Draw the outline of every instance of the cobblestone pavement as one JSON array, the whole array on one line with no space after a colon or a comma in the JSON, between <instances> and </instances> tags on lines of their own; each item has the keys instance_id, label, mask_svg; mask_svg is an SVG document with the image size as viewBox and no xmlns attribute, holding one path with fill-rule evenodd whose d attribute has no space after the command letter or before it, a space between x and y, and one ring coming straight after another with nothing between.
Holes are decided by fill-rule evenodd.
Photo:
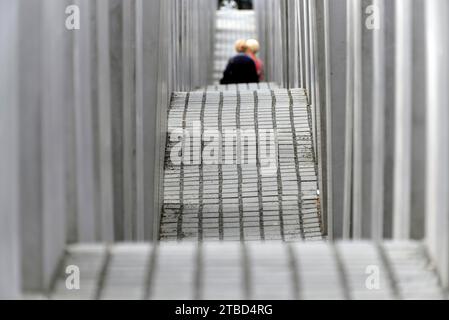
<instances>
[{"instance_id":1,"label":"cobblestone pavement","mask_svg":"<svg viewBox=\"0 0 449 320\"><path fill-rule=\"evenodd\" d=\"M281 89L270 90L240 91L233 88L228 91L210 91L173 94L169 114L164 183L164 199L160 233L161 240L302 240L322 240L322 234L319 210L317 175L314 155L310 121L310 112L304 90L300 89L291 90Z\"/></svg>"}]
</instances>

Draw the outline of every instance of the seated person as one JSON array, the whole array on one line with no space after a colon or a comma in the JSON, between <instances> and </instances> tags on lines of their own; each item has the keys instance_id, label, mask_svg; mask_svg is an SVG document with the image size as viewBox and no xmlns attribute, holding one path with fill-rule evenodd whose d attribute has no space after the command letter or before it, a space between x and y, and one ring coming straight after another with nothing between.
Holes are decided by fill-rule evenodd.
<instances>
[{"instance_id":1,"label":"seated person","mask_svg":"<svg viewBox=\"0 0 449 320\"><path fill-rule=\"evenodd\" d=\"M247 40L246 44L249 49L249 55L253 60L255 62L257 71L259 78L260 82L264 80L264 66L262 60L257 57L257 53L259 52L260 48L259 42L257 40L253 39L248 39L250 40Z\"/></svg>"},{"instance_id":2,"label":"seated person","mask_svg":"<svg viewBox=\"0 0 449 320\"><path fill-rule=\"evenodd\" d=\"M228 84L251 83L255 83L259 82L259 77L257 73L256 64L253 59L249 56L250 52L245 40L238 40L235 45L235 48L238 53L237 55L230 59L227 66L222 79L221 78L220 84Z\"/></svg>"}]
</instances>

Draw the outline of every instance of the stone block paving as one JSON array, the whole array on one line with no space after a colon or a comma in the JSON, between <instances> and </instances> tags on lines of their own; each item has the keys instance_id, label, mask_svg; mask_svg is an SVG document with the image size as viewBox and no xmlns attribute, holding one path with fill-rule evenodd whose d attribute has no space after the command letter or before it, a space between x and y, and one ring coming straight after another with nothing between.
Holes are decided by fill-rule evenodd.
<instances>
[{"instance_id":1,"label":"stone block paving","mask_svg":"<svg viewBox=\"0 0 449 320\"><path fill-rule=\"evenodd\" d=\"M207 241L230 240L238 241L255 240L322 240L321 219L318 195L317 171L311 131L310 114L305 93L302 89L288 90L284 89L244 91L232 90L226 91L212 91L177 93L173 95L169 112L164 178L164 198L160 231L160 240L192 240Z\"/></svg>"}]
</instances>

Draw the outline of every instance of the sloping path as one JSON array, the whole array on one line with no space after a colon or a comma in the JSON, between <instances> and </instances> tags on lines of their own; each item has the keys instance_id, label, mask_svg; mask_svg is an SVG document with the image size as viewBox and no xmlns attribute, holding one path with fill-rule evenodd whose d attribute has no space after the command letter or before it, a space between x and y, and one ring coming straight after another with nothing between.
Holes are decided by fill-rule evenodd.
<instances>
[{"instance_id":1,"label":"sloping path","mask_svg":"<svg viewBox=\"0 0 449 320\"><path fill-rule=\"evenodd\" d=\"M164 199L160 235L161 240L302 240L322 240L317 192L317 178L311 131L310 114L303 89L289 90L284 89L243 91L232 90L180 93L173 95L169 113L164 184Z\"/></svg>"}]
</instances>

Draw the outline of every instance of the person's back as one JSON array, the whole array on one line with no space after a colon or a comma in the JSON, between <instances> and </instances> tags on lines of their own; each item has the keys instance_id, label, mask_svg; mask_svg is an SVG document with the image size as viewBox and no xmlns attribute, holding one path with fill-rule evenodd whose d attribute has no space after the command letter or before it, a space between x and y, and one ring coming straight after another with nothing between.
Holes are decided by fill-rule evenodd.
<instances>
[{"instance_id":1,"label":"person's back","mask_svg":"<svg viewBox=\"0 0 449 320\"><path fill-rule=\"evenodd\" d=\"M257 53L258 53L260 49L260 45L258 41L254 39L250 39L246 41L246 46L248 49L248 55L252 58L256 65L256 69L259 77L259 80L262 81L264 80L264 68L263 61L257 57Z\"/></svg>"},{"instance_id":2,"label":"person's back","mask_svg":"<svg viewBox=\"0 0 449 320\"><path fill-rule=\"evenodd\" d=\"M259 81L264 81L264 66L262 60L257 57L254 53L250 53L248 56L254 61L256 67L256 71L258 76Z\"/></svg>"},{"instance_id":3,"label":"person's back","mask_svg":"<svg viewBox=\"0 0 449 320\"><path fill-rule=\"evenodd\" d=\"M228 84L251 83L255 83L259 82L259 78L254 60L245 54L240 53L231 59L230 60L226 69L224 72L224 75L220 82L222 84Z\"/></svg>"}]
</instances>

